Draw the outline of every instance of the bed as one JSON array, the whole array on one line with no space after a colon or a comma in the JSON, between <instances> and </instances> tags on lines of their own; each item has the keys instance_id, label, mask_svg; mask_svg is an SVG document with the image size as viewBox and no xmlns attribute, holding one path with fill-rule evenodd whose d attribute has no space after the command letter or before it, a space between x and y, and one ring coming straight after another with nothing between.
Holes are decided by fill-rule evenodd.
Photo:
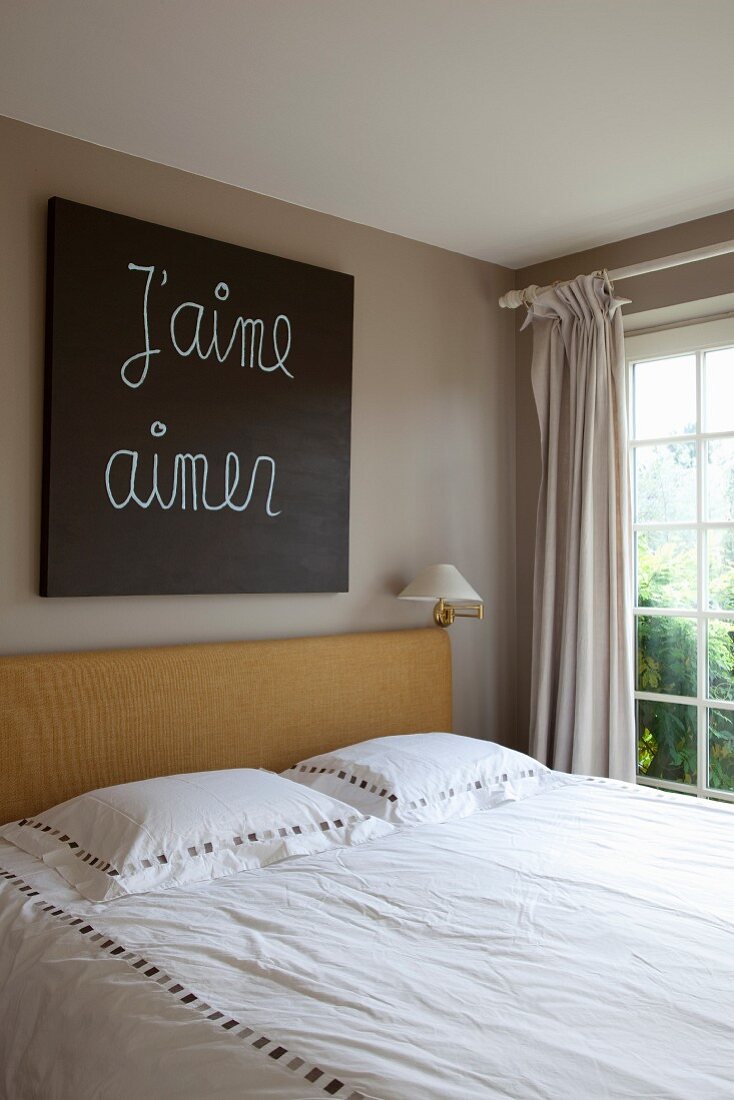
<instances>
[{"instance_id":1,"label":"bed","mask_svg":"<svg viewBox=\"0 0 734 1100\"><path fill-rule=\"evenodd\" d=\"M202 883L97 904L83 900L51 867L0 840L0 1080L7 1100L239 1097L278 1100L333 1096L346 1100L649 1100L729 1100L734 1094L734 821L730 808L608 781L559 775L543 792L453 821L400 829L358 847L325 851ZM430 630L265 643L0 660L4 758L0 775L0 818L30 814L90 787L197 768L255 766L280 770L306 756L381 734L451 728L450 656L445 632Z\"/></svg>"}]
</instances>

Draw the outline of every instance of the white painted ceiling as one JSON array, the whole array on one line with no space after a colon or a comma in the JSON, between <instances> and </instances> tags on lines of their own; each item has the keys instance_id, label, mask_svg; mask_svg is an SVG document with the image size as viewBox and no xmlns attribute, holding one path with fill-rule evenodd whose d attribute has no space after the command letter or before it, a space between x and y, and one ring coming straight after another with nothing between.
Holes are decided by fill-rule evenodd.
<instances>
[{"instance_id":1,"label":"white painted ceiling","mask_svg":"<svg viewBox=\"0 0 734 1100\"><path fill-rule=\"evenodd\" d=\"M0 113L369 225L514 267L734 207L734 0L0 0Z\"/></svg>"}]
</instances>

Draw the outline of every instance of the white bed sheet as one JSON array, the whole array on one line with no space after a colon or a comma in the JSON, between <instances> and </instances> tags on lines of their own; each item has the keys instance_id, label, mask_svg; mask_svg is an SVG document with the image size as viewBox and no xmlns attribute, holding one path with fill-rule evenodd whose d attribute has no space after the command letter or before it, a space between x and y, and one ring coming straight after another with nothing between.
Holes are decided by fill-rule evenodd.
<instances>
[{"instance_id":1,"label":"white bed sheet","mask_svg":"<svg viewBox=\"0 0 734 1100\"><path fill-rule=\"evenodd\" d=\"M0 878L0 1082L7 1100L184 1100L213 1097L291 1100L328 1096L401 1100L729 1100L734 1096L734 809L604 781L571 781L543 794L455 821L403 831L354 849L324 852L208 883L98 905L82 901L51 869L0 841L0 865L11 878Z\"/></svg>"}]
</instances>

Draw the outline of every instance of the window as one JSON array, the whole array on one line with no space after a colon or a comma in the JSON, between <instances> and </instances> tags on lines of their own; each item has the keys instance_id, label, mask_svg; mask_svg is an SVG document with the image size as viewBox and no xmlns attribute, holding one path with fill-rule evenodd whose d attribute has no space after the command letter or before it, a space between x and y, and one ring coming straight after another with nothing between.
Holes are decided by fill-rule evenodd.
<instances>
[{"instance_id":1,"label":"window","mask_svg":"<svg viewBox=\"0 0 734 1100\"><path fill-rule=\"evenodd\" d=\"M634 521L636 704L639 781L671 790L734 801L734 321L729 319L627 338L626 342L630 387L630 456L633 490Z\"/></svg>"}]
</instances>

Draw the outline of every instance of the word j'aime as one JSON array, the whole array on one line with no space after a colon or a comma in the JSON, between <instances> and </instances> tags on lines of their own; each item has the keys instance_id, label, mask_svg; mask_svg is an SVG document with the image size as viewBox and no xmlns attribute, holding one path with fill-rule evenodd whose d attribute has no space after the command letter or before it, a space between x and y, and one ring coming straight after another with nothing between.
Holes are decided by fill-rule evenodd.
<instances>
[{"instance_id":1,"label":"word j'aime","mask_svg":"<svg viewBox=\"0 0 734 1100\"><path fill-rule=\"evenodd\" d=\"M272 348L270 355L265 352L265 324L263 320L239 315L226 326L228 332L220 331L225 328L215 304L227 302L230 296L229 285L219 281L214 290L215 303L211 308L211 318L207 318L208 309L204 304L192 301L182 302L172 310L168 326L168 337L175 352L183 358L197 357L204 362L212 357L221 364L233 358L241 366L270 373L280 371L293 378L286 365L291 348L291 323L286 315L278 314L272 324L271 338ZM121 367L121 378L128 387L136 389L146 380L154 357L160 354L159 337L151 331L150 306L155 287L167 285L168 275L165 269L159 271L155 265L128 263L128 271L144 273L145 277L141 303L144 350L130 356Z\"/></svg>"}]
</instances>

